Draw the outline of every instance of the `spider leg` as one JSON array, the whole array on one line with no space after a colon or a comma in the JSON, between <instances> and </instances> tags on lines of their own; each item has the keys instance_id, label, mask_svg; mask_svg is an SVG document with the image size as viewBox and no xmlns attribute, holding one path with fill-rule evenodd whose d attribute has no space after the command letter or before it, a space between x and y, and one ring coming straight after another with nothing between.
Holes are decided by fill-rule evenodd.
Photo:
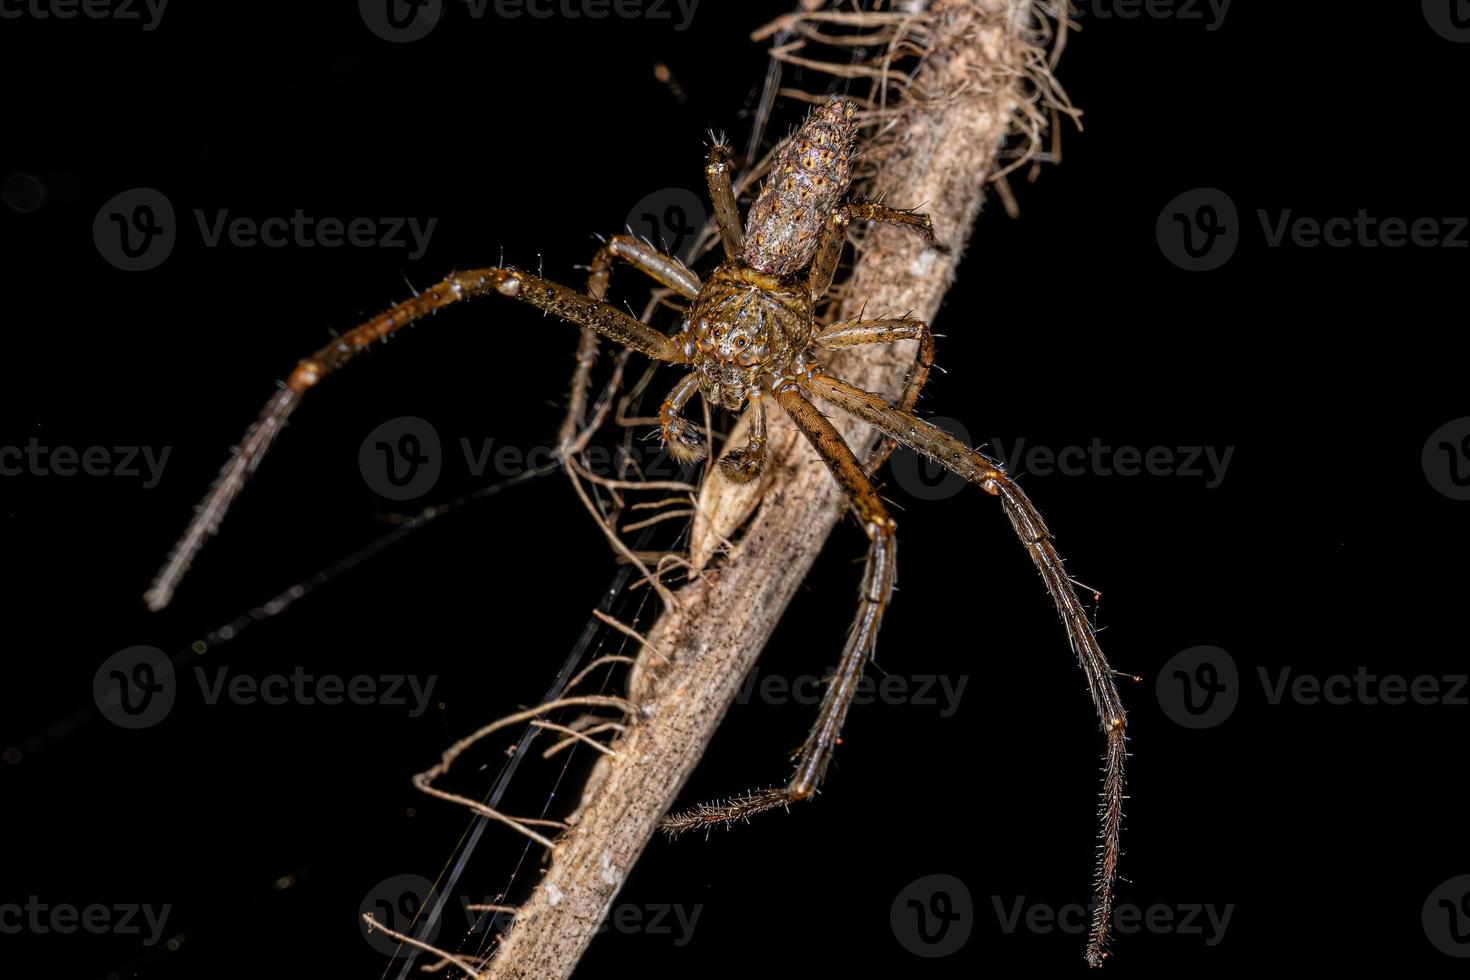
<instances>
[{"instance_id":1,"label":"spider leg","mask_svg":"<svg viewBox=\"0 0 1470 980\"><path fill-rule=\"evenodd\" d=\"M662 438L671 455L681 462L688 463L703 459L707 451L681 412L683 407L698 389L698 376L692 372L686 375L672 390L661 406L658 415Z\"/></svg>"},{"instance_id":2,"label":"spider leg","mask_svg":"<svg viewBox=\"0 0 1470 980\"><path fill-rule=\"evenodd\" d=\"M870 541L861 590L860 608L851 629L835 676L830 682L813 729L799 753L797 768L785 792L793 800L806 798L815 792L832 758L838 736L864 668L871 655L882 618L892 594L896 570L896 526L865 470L836 428L798 389L789 388L776 392L776 401L816 450L848 498Z\"/></svg>"},{"instance_id":3,"label":"spider leg","mask_svg":"<svg viewBox=\"0 0 1470 980\"><path fill-rule=\"evenodd\" d=\"M913 229L921 235L929 246L941 252L947 252L949 248L938 241L929 214L896 209L877 204L852 202L834 210L823 230L811 268L809 283L815 301L825 295L831 284L845 243L848 225L855 221L874 221L893 224Z\"/></svg>"},{"instance_id":4,"label":"spider leg","mask_svg":"<svg viewBox=\"0 0 1470 980\"><path fill-rule=\"evenodd\" d=\"M701 280L679 260L630 235L615 235L608 239L592 259L587 284L587 294L599 302L605 300L614 260L621 260L687 299L695 299L701 287ZM580 336L566 415L559 431L558 445L565 447L573 441L585 417L591 387L591 373L599 348L598 334L594 329L584 327Z\"/></svg>"},{"instance_id":5,"label":"spider leg","mask_svg":"<svg viewBox=\"0 0 1470 980\"><path fill-rule=\"evenodd\" d=\"M830 764L842 726L865 666L872 653L881 621L892 594L896 567L896 526L864 469L837 429L794 385L775 392L776 401L814 447L848 497L870 541L861 591L860 607L848 637L836 672L829 684L813 728L797 755L796 768L787 786L666 816L660 825L670 834L732 821L813 796Z\"/></svg>"},{"instance_id":6,"label":"spider leg","mask_svg":"<svg viewBox=\"0 0 1470 980\"><path fill-rule=\"evenodd\" d=\"M567 287L513 268L490 268L457 273L344 334L298 363L282 388L269 401L221 471L144 597L150 610L165 608L197 552L217 530L220 521L306 392L330 374L342 368L358 354L407 325L454 303L492 293L514 298L586 328L656 360L681 363L686 359L677 341L617 309Z\"/></svg>"},{"instance_id":7,"label":"spider leg","mask_svg":"<svg viewBox=\"0 0 1470 980\"><path fill-rule=\"evenodd\" d=\"M887 403L882 397L819 373L807 382L810 390L823 400L864 421L917 452L925 455L998 498L1016 533L1029 552L1054 601L1083 670L1107 741L1106 768L1100 811L1102 825L1096 879L1097 898L1086 956L1091 965L1099 965L1105 955L1120 845L1125 759L1125 713L1109 665L1043 518L1020 488L998 464L923 419Z\"/></svg>"},{"instance_id":8,"label":"spider leg","mask_svg":"<svg viewBox=\"0 0 1470 980\"><path fill-rule=\"evenodd\" d=\"M896 406L904 411L912 411L933 365L935 347L930 328L922 321L898 318L867 320L859 319L834 323L818 332L815 341L821 347L832 350L871 344L884 344L907 340L918 340L915 362L906 379L904 388ZM874 471L886 461L897 444L892 438L885 438L874 451L867 464L869 470Z\"/></svg>"},{"instance_id":9,"label":"spider leg","mask_svg":"<svg viewBox=\"0 0 1470 980\"><path fill-rule=\"evenodd\" d=\"M727 478L736 483L746 483L758 477L764 467L767 438L767 422L764 396L758 392L748 397L752 408L749 440L746 447L729 450L719 461L720 468Z\"/></svg>"},{"instance_id":10,"label":"spider leg","mask_svg":"<svg viewBox=\"0 0 1470 980\"><path fill-rule=\"evenodd\" d=\"M709 192L726 259L730 261L740 260L743 252L743 232L736 197L733 189L729 146L720 140L711 147L706 167L706 175Z\"/></svg>"}]
</instances>

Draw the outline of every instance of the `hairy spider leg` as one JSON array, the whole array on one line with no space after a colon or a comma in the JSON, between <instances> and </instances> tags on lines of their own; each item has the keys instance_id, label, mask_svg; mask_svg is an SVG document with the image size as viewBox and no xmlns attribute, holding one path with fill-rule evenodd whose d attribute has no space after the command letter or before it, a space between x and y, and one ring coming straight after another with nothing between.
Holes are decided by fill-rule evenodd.
<instances>
[{"instance_id":1,"label":"hairy spider leg","mask_svg":"<svg viewBox=\"0 0 1470 980\"><path fill-rule=\"evenodd\" d=\"M1084 672L1107 741L1104 783L1099 811L1101 826L1095 887L1097 896L1086 955L1088 962L1096 967L1105 957L1120 845L1126 751L1126 717L1110 666L1041 515L1023 491L999 465L937 427L890 404L880 396L819 373L808 380L804 387L822 400L859 419L998 497L1017 535L1029 553L1057 607L1073 649Z\"/></svg>"},{"instance_id":2,"label":"hairy spider leg","mask_svg":"<svg viewBox=\"0 0 1470 980\"><path fill-rule=\"evenodd\" d=\"M917 340L915 361L906 378L904 387L896 406L903 411L912 411L933 366L935 350L933 336L928 325L922 321L904 318L867 320L859 319L835 323L818 332L815 341L821 348L833 350L871 344L884 344L907 340ZM869 470L874 471L886 461L897 444L893 439L885 437L874 450L867 463Z\"/></svg>"},{"instance_id":3,"label":"hairy spider leg","mask_svg":"<svg viewBox=\"0 0 1470 980\"><path fill-rule=\"evenodd\" d=\"M709 152L705 170L709 193L713 205L716 222L727 261L739 261L744 249L744 236L736 198L733 188L729 146L722 141L716 141Z\"/></svg>"},{"instance_id":4,"label":"hairy spider leg","mask_svg":"<svg viewBox=\"0 0 1470 980\"><path fill-rule=\"evenodd\" d=\"M861 589L859 610L850 630L836 672L829 683L815 723L807 739L798 752L796 769L784 793L792 801L808 798L816 791L831 761L840 732L868 660L872 655L881 621L892 595L896 572L896 526L864 468L833 424L792 384L776 392L776 402L808 440L847 497L870 542Z\"/></svg>"},{"instance_id":5,"label":"hairy spider leg","mask_svg":"<svg viewBox=\"0 0 1470 980\"><path fill-rule=\"evenodd\" d=\"M680 462L691 463L704 458L707 451L694 430L681 413L684 406L699 389L699 378L692 371L677 383L661 405L658 416L662 438L670 454Z\"/></svg>"},{"instance_id":6,"label":"hairy spider leg","mask_svg":"<svg viewBox=\"0 0 1470 980\"><path fill-rule=\"evenodd\" d=\"M449 305L493 292L520 300L661 362L680 363L687 361L679 342L618 309L569 288L517 269L497 267L456 273L346 333L299 362L279 392L272 397L233 452L144 597L150 610L165 608L200 548L218 529L219 523L251 473L255 470L304 394L328 375L340 369L360 353L408 325Z\"/></svg>"},{"instance_id":7,"label":"hairy spider leg","mask_svg":"<svg viewBox=\"0 0 1470 980\"><path fill-rule=\"evenodd\" d=\"M700 279L679 260L632 236L619 234L610 237L594 256L589 271L586 293L596 301L605 301L614 260L621 260L687 299L695 299L702 285ZM585 327L581 330L576 357L576 366L571 380L568 407L558 435L558 445L564 448L571 444L585 419L591 389L591 374L599 349L599 335L595 329Z\"/></svg>"},{"instance_id":8,"label":"hairy spider leg","mask_svg":"<svg viewBox=\"0 0 1470 980\"><path fill-rule=\"evenodd\" d=\"M950 249L936 238L931 217L925 213L896 209L869 203L849 203L833 210L823 228L808 275L814 301L822 299L830 288L845 244L848 226L855 221L872 221L891 224L912 229L921 235L928 246L946 254Z\"/></svg>"},{"instance_id":9,"label":"hairy spider leg","mask_svg":"<svg viewBox=\"0 0 1470 980\"><path fill-rule=\"evenodd\" d=\"M660 825L669 835L748 818L758 813L810 798L818 789L832 759L842 727L868 660L872 657L881 621L892 596L896 571L896 524L887 511L867 472L833 424L791 380L773 392L777 404L807 439L845 494L870 542L860 593L860 605L835 672L829 682L811 732L795 754L795 770L786 786L700 806L664 817Z\"/></svg>"},{"instance_id":10,"label":"hairy spider leg","mask_svg":"<svg viewBox=\"0 0 1470 980\"><path fill-rule=\"evenodd\" d=\"M718 464L726 477L736 483L747 483L755 479L762 471L766 460L767 430L767 417L764 395L757 391L748 397L750 416L749 438L746 446L730 449L719 459Z\"/></svg>"}]
</instances>

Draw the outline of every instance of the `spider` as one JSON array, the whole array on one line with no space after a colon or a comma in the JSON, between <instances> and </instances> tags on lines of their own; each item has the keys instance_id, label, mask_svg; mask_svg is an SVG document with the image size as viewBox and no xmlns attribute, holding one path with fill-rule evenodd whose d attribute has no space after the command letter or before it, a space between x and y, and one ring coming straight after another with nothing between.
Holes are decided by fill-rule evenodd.
<instances>
[{"instance_id":1,"label":"spider","mask_svg":"<svg viewBox=\"0 0 1470 980\"><path fill-rule=\"evenodd\" d=\"M666 397L658 414L661 435L671 454L684 461L703 459L707 451L681 412L695 394L730 413L753 407L748 445L726 452L717 463L729 478L742 483L757 478L766 461L768 404L774 403L805 437L845 493L869 540L859 610L809 736L795 754L795 770L785 786L664 817L663 828L672 833L739 819L814 796L832 759L839 734L894 589L897 527L869 476L900 443L960 475L997 499L1043 577L1084 672L1107 742L1094 911L1086 958L1095 967L1104 960L1118 858L1125 754L1125 714L1107 661L1039 512L1001 465L912 413L933 362L934 340L926 323L911 319L858 319L817 327L813 308L830 288L852 221L886 222L913 230L932 248L943 250L928 215L847 199L858 132L857 103L836 95L814 110L780 150L742 229L726 144L715 139L704 168L725 259L705 282L677 259L630 235L614 236L595 254L585 294L510 266L459 272L355 328L301 361L242 438L144 598L154 611L167 605L186 570L306 392L378 341L450 304L493 293L526 303L581 327L586 340L602 336L647 357L690 369ZM917 354L896 404L846 383L822 370L821 351L916 340ZM677 332L670 336L603 302L613 261L625 262L690 302ZM865 466L812 399L856 416L886 437Z\"/></svg>"}]
</instances>

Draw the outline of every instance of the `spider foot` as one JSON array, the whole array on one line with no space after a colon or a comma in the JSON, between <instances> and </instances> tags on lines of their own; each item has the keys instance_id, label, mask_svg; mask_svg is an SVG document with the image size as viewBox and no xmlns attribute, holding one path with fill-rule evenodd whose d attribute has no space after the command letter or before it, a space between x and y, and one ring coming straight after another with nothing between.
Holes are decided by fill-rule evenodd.
<instances>
[{"instance_id":1,"label":"spider foot","mask_svg":"<svg viewBox=\"0 0 1470 980\"><path fill-rule=\"evenodd\" d=\"M725 454L719 461L719 465L726 478L735 483L748 483L760 475L764 464L764 452L758 450L734 449Z\"/></svg>"},{"instance_id":2,"label":"spider foot","mask_svg":"<svg viewBox=\"0 0 1470 980\"><path fill-rule=\"evenodd\" d=\"M659 827L672 839L688 831L699 829L711 830L718 825L730 826L737 821L745 822L753 815L779 808L786 809L797 799L787 788L772 788L727 799L700 804L694 808L666 815L660 822Z\"/></svg>"},{"instance_id":3,"label":"spider foot","mask_svg":"<svg viewBox=\"0 0 1470 980\"><path fill-rule=\"evenodd\" d=\"M661 433L663 441L670 454L681 463L693 463L705 458L706 450L695 431L686 420L673 413L668 413L661 421Z\"/></svg>"}]
</instances>

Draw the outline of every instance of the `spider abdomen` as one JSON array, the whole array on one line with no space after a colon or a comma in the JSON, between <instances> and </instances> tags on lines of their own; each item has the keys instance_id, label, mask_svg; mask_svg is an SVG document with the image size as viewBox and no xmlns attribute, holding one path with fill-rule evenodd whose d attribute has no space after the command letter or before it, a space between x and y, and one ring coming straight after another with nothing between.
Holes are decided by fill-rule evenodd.
<instances>
[{"instance_id":1,"label":"spider abdomen","mask_svg":"<svg viewBox=\"0 0 1470 980\"><path fill-rule=\"evenodd\" d=\"M778 153L768 179L748 215L743 260L754 269L770 275L787 276L804 269L812 260L828 215L841 204L850 183L851 161L857 138L857 103L836 95L822 106L814 110Z\"/></svg>"}]
</instances>

